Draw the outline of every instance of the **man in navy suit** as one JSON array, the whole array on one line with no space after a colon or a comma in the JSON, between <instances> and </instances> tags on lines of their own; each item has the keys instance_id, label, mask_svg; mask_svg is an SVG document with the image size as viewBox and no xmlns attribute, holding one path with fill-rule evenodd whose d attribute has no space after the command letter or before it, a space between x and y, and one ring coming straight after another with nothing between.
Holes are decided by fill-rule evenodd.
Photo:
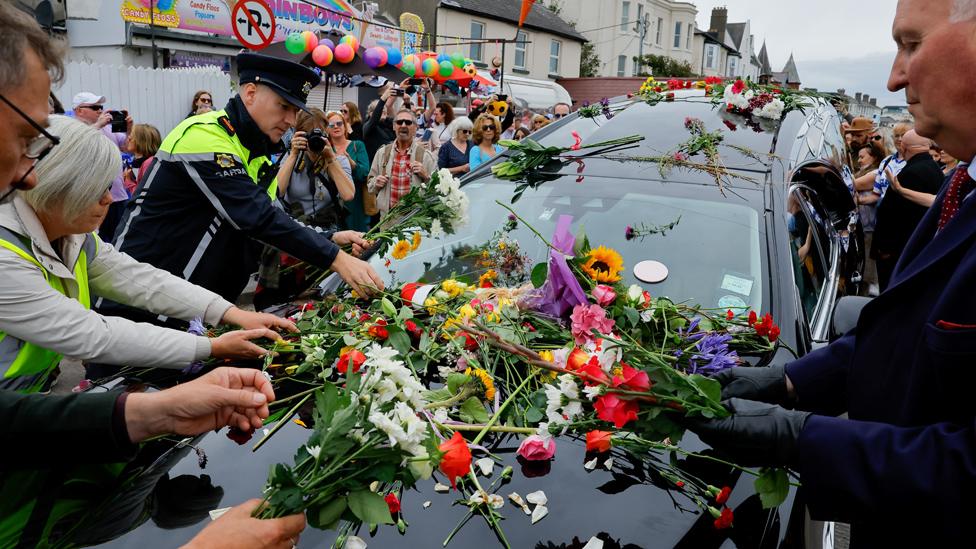
<instances>
[{"instance_id":1,"label":"man in navy suit","mask_svg":"<svg viewBox=\"0 0 976 549\"><path fill-rule=\"evenodd\" d=\"M976 0L900 0L892 29L898 51L887 86L894 92L903 88L919 134L935 140L955 157L965 160L949 177L906 245L886 291L864 308L857 327L839 340L782 368L735 368L720 376L731 417L694 425L702 439L748 465L787 465L798 471L812 518L853 523L852 546L907 547L924 543L932 547L972 546L970 522L976 515L976 195L974 185L976 146L976 90L969 77L976 72ZM849 419L835 417L846 412Z\"/></svg>"}]
</instances>

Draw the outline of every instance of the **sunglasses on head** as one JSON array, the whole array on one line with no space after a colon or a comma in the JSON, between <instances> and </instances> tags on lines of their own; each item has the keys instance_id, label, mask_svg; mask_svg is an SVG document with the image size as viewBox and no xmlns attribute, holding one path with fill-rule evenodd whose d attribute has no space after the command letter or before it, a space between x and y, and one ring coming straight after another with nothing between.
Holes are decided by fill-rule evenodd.
<instances>
[{"instance_id":1,"label":"sunglasses on head","mask_svg":"<svg viewBox=\"0 0 976 549\"><path fill-rule=\"evenodd\" d=\"M395 124L400 125L410 125L414 124L413 120L407 119L399 119L395 121Z\"/></svg>"}]
</instances>

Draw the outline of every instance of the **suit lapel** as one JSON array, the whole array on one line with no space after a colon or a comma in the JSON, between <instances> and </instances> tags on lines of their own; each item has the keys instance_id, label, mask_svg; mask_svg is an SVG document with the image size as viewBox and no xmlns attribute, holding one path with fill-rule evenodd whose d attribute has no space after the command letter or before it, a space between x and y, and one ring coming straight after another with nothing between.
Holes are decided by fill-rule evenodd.
<instances>
[{"instance_id":1,"label":"suit lapel","mask_svg":"<svg viewBox=\"0 0 976 549\"><path fill-rule=\"evenodd\" d=\"M912 236L896 269L888 291L919 275L925 270L947 255L976 233L976 195L964 201L955 217L937 235L935 231L947 187L944 185L939 195Z\"/></svg>"}]
</instances>

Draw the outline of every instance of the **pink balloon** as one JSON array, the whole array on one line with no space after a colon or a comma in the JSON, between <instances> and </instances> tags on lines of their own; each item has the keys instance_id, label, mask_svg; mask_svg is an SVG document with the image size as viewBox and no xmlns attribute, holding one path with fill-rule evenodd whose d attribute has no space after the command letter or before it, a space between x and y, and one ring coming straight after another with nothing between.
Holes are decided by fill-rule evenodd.
<instances>
[{"instance_id":1,"label":"pink balloon","mask_svg":"<svg viewBox=\"0 0 976 549\"><path fill-rule=\"evenodd\" d=\"M336 60L341 63L349 63L355 58L355 51L348 43L341 43L334 49L334 55Z\"/></svg>"},{"instance_id":2,"label":"pink balloon","mask_svg":"<svg viewBox=\"0 0 976 549\"><path fill-rule=\"evenodd\" d=\"M320 44L312 50L312 59L318 66L323 67L328 66L333 60L334 55L332 50L325 44Z\"/></svg>"}]
</instances>

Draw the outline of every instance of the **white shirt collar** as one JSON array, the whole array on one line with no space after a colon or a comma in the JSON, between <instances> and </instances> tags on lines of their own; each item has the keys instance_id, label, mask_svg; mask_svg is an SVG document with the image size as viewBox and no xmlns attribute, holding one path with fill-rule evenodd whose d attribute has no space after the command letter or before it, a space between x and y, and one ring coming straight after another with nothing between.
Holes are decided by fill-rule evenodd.
<instances>
[{"instance_id":1,"label":"white shirt collar","mask_svg":"<svg viewBox=\"0 0 976 549\"><path fill-rule=\"evenodd\" d=\"M974 180L976 180L976 157L974 157L974 158L969 164L967 168L967 171L970 177Z\"/></svg>"}]
</instances>

